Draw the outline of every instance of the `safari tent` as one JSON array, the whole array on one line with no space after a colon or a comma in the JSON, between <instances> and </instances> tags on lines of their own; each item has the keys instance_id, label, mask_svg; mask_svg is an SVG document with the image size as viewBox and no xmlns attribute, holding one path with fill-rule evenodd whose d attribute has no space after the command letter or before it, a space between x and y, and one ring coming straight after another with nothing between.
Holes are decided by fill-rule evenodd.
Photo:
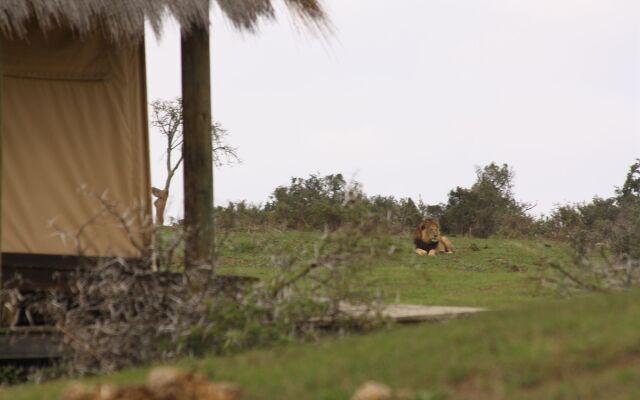
<instances>
[{"instance_id":1,"label":"safari tent","mask_svg":"<svg viewBox=\"0 0 640 400\"><path fill-rule=\"evenodd\" d=\"M187 219L211 220L212 182L210 142L209 56L208 39L208 1L115 1L87 0L79 1L17 0L0 3L1 59L1 102L2 120L0 135L2 145L1 222L2 270L5 282L16 272L35 279L46 279L52 272L73 264L77 255L93 257L115 256L141 258L150 239L146 226L150 220L150 180L144 38L145 19L157 28L164 13L170 12L182 23L185 129L185 173L193 176L186 211ZM198 229L192 240L200 234L209 235L206 229Z\"/></svg>"},{"instance_id":2,"label":"safari tent","mask_svg":"<svg viewBox=\"0 0 640 400\"><path fill-rule=\"evenodd\" d=\"M213 215L213 175L212 171L209 31L210 0L12 0L0 2L0 97L1 211L0 216L2 261L0 269L5 279L18 270L23 274L46 275L58 266L73 263L78 253L92 257L115 256L141 258L150 239L146 225L151 219L150 180L144 40L145 22L159 33L163 19L170 15L180 24L182 76L186 250L186 266L210 262L212 255ZM274 10L270 0L216 0L218 7L238 29L253 30L260 19L274 17ZM285 4L304 21L319 21L325 15L316 0L284 0Z\"/></svg>"}]
</instances>

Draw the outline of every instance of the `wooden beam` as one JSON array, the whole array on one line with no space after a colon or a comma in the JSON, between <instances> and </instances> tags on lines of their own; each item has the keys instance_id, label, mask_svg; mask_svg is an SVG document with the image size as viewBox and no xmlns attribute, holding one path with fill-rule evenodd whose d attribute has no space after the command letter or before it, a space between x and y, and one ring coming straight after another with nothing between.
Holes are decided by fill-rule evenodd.
<instances>
[{"instance_id":1,"label":"wooden beam","mask_svg":"<svg viewBox=\"0 0 640 400\"><path fill-rule=\"evenodd\" d=\"M183 126L184 211L185 245L185 267L190 268L208 265L212 266L214 251L213 194L212 126L211 106L210 60L209 31L208 27L199 27L181 31Z\"/></svg>"}]
</instances>

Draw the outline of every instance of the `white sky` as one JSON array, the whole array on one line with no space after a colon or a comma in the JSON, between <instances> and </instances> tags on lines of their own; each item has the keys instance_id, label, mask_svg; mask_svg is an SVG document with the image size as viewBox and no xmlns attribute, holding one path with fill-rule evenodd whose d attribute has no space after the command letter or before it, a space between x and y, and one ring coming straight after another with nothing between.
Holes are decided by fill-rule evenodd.
<instances>
[{"instance_id":1,"label":"white sky","mask_svg":"<svg viewBox=\"0 0 640 400\"><path fill-rule=\"evenodd\" d=\"M557 203L589 200L593 195L612 196L615 186L621 185L628 167L640 154L640 3L636 0L324 0L335 27L333 36L323 40L298 28L285 13L276 24L266 23L258 35L237 33L215 10L212 33L213 115L230 133L229 142L238 148L243 164L215 170L215 199L217 204L244 199L263 203L276 186L288 183L291 176L306 177L311 173L329 174L340 172L363 183L366 193L419 198L430 204L446 201L448 191L456 186L470 186L475 179L474 166L503 161L516 168L515 191L517 199L538 204L534 212L547 212ZM169 24L159 43L150 34L147 40L149 100L180 96L179 37L177 26ZM160 134L152 132L152 177L154 185L161 185L164 177ZM168 214L181 216L181 178L174 185Z\"/></svg>"}]
</instances>

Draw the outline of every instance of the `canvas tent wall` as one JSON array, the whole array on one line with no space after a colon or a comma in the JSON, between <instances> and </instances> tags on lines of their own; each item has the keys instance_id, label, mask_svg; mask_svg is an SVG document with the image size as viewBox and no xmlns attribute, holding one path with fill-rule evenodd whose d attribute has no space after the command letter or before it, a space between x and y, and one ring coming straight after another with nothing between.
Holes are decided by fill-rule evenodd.
<instances>
[{"instance_id":1,"label":"canvas tent wall","mask_svg":"<svg viewBox=\"0 0 640 400\"><path fill-rule=\"evenodd\" d=\"M2 253L27 255L60 255L117 256L136 257L141 255L138 247L147 241L144 226L150 214L150 185L147 132L144 48L141 42L111 41L99 33L85 34L80 37L68 29L57 28L43 31L33 26L23 38L3 38L2 45L3 92ZM96 196L101 196L117 209L111 210L127 217L129 230L105 210Z\"/></svg>"}]
</instances>

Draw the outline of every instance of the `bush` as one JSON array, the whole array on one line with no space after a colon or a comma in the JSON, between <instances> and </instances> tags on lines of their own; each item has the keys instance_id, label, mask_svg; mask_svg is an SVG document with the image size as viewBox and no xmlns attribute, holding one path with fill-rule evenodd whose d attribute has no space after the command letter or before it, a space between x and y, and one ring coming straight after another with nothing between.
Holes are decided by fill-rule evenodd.
<instances>
[{"instance_id":1,"label":"bush","mask_svg":"<svg viewBox=\"0 0 640 400\"><path fill-rule=\"evenodd\" d=\"M345 205L356 203L363 200L364 196L359 183L355 182L348 184L341 174L323 176L311 175L308 179L292 178L289 186L281 186L276 188L271 196L271 200L264 206L265 212L271 212L275 222L289 229L322 229L326 227L333 230L349 220L357 219L358 215L354 215L358 209L354 207L344 207Z\"/></svg>"},{"instance_id":2,"label":"bush","mask_svg":"<svg viewBox=\"0 0 640 400\"><path fill-rule=\"evenodd\" d=\"M552 280L564 288L575 288L600 291L640 286L640 189L640 161L631 166L624 185L615 198L603 199L596 197L591 202L570 206L558 207L546 223L554 225L558 233L569 240L573 250L573 263L568 265L550 262L550 266L556 273Z\"/></svg>"},{"instance_id":3,"label":"bush","mask_svg":"<svg viewBox=\"0 0 640 400\"><path fill-rule=\"evenodd\" d=\"M225 207L216 207L216 226L225 229L253 229L269 227L273 228L307 230L335 230L346 224L357 224L366 219L385 223L386 228L396 232L400 232L412 229L426 216L441 212L440 206L426 206L420 200L417 204L412 198L403 198L397 199L392 196L366 196L362 190L361 184L355 181L348 184L341 173L323 176L313 175L305 179L294 177L288 186L278 186L264 206L248 204L246 202L230 203Z\"/></svg>"},{"instance_id":4,"label":"bush","mask_svg":"<svg viewBox=\"0 0 640 400\"><path fill-rule=\"evenodd\" d=\"M581 214L575 205L563 205L561 206L557 206L548 217L542 217L543 233L545 237L557 240L568 240L576 231L584 229L584 225Z\"/></svg>"},{"instance_id":5,"label":"bush","mask_svg":"<svg viewBox=\"0 0 640 400\"><path fill-rule=\"evenodd\" d=\"M498 221L498 228L496 229L495 236L508 239L528 239L540 236L543 230L540 223L534 218L525 214L517 213L504 213Z\"/></svg>"},{"instance_id":6,"label":"bush","mask_svg":"<svg viewBox=\"0 0 640 400\"><path fill-rule=\"evenodd\" d=\"M243 200L237 203L229 202L226 207L217 206L214 211L216 226L225 229L246 229L250 230L255 229L272 224L272 218L271 214L267 212L259 205L250 204Z\"/></svg>"},{"instance_id":7,"label":"bush","mask_svg":"<svg viewBox=\"0 0 640 400\"><path fill-rule=\"evenodd\" d=\"M640 202L636 201L629 201L623 203L614 224L611 228L610 243L612 251L622 260L633 263L640 263Z\"/></svg>"},{"instance_id":8,"label":"bush","mask_svg":"<svg viewBox=\"0 0 640 400\"><path fill-rule=\"evenodd\" d=\"M324 236L298 254L284 253L272 256L273 275L262 281L248 278L213 276L208 268L178 273L172 264L166 265L169 271L153 271L147 267L127 263L119 259L110 260L88 269L76 277L70 287L71 293L54 293L41 307L64 335L64 364L73 375L117 370L121 368L188 355L229 352L279 341L314 338L322 329L341 327L365 329L382 322L377 313L378 301L367 281L367 271L372 259L387 253L377 234L377 225L366 221L357 225L347 224ZM357 305L371 311L356 315L345 312L344 304ZM174 233L173 237L182 238L182 234Z\"/></svg>"},{"instance_id":9,"label":"bush","mask_svg":"<svg viewBox=\"0 0 640 400\"><path fill-rule=\"evenodd\" d=\"M413 230L426 216L440 219L441 228L444 233L486 237L524 238L541 237L559 240L568 240L582 234L586 241L594 243L607 242L614 236L613 227L620 215L622 204L636 201L640 195L640 160L630 167L624 184L618 191L618 197L606 198L595 197L589 202L557 206L548 217L534 218L526 213L533 207L526 203L515 200L513 193L514 170L506 164L491 163L483 167L476 167L476 181L470 188L456 187L450 191L446 204L428 205L410 198L396 198L392 196L367 196L358 182L347 183L342 174L312 175L307 178L292 178L289 185L276 188L266 206L252 205L243 202L230 204L226 207L218 207L216 219L218 227L236 229L255 229L261 227L307 230L336 230L340 225L357 223L365 218L383 223L390 232L398 233Z\"/></svg>"},{"instance_id":10,"label":"bush","mask_svg":"<svg viewBox=\"0 0 640 400\"><path fill-rule=\"evenodd\" d=\"M470 189L458 187L449 192L447 204L441 215L442 223L444 230L453 233L480 237L484 238L501 233L519 237L528 235L532 220L525 213L529 205L515 201L512 193L514 174L513 169L506 164L499 165L492 163L476 170L476 181Z\"/></svg>"}]
</instances>

